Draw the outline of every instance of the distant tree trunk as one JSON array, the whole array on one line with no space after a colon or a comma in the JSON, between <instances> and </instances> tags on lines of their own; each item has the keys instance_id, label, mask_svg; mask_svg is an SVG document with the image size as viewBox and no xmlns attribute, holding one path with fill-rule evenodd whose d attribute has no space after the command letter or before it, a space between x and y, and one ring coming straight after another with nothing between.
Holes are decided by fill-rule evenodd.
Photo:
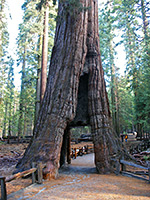
<instances>
[{"instance_id":1,"label":"distant tree trunk","mask_svg":"<svg viewBox=\"0 0 150 200\"><path fill-rule=\"evenodd\" d=\"M11 114L12 106L10 101L9 106L9 115L8 128L8 136L11 136L12 134L12 121L11 116L12 118ZM11 95L11 97L12 97L12 96Z\"/></svg>"},{"instance_id":2,"label":"distant tree trunk","mask_svg":"<svg viewBox=\"0 0 150 200\"><path fill-rule=\"evenodd\" d=\"M117 135L119 135L119 129L118 108L118 100L117 95L118 97L117 90L117 84L116 69L114 61L114 56L115 54L113 46L113 33L112 20L112 16L111 16L113 9L113 1L111 0L107 0L106 7L106 21L108 25L107 26L108 44L108 53L109 61L111 76L110 88L111 90L111 104L112 122L113 126L115 131L116 131Z\"/></svg>"},{"instance_id":3,"label":"distant tree trunk","mask_svg":"<svg viewBox=\"0 0 150 200\"><path fill-rule=\"evenodd\" d=\"M38 115L40 108L40 82L41 78L40 80L41 74L41 68L38 68L37 71L36 86L36 96L35 111L35 123L38 117Z\"/></svg>"},{"instance_id":4,"label":"distant tree trunk","mask_svg":"<svg viewBox=\"0 0 150 200\"><path fill-rule=\"evenodd\" d=\"M104 173L114 171L114 163L118 162L121 150L121 144L114 132L111 125L111 120L108 101L100 55L100 50L98 30L98 0L81 0L82 5L85 7L90 7L90 9L84 10L81 13L74 9L72 14L66 11L69 10L69 4L66 10L66 5L61 0L59 3L58 15L60 16L60 20L58 20L56 29L54 45L50 64L48 80L45 94L43 100L38 119L34 129L34 136L24 155L24 156L17 166L19 171L30 167L31 161L41 161L47 164L45 171L50 177L56 177L59 166L60 156L64 133L69 124L74 120L77 110L79 82L82 81L80 77L84 77L86 74L87 86L87 101L89 124L90 122L93 137L96 167L99 173ZM63 16L62 21L61 16Z\"/></svg>"},{"instance_id":5,"label":"distant tree trunk","mask_svg":"<svg viewBox=\"0 0 150 200\"><path fill-rule=\"evenodd\" d=\"M115 73L115 69L114 64L112 64L111 69L111 96L112 112L112 120L113 126L118 136L119 136L120 131L119 130L119 119L118 115L119 115L118 98L117 85L117 83L116 78L117 80Z\"/></svg>"},{"instance_id":6,"label":"distant tree trunk","mask_svg":"<svg viewBox=\"0 0 150 200\"><path fill-rule=\"evenodd\" d=\"M7 117L8 107L8 100L6 98L5 107L4 119L3 130L3 137L6 137L6 126L7 122L6 124Z\"/></svg>"},{"instance_id":7,"label":"distant tree trunk","mask_svg":"<svg viewBox=\"0 0 150 200\"><path fill-rule=\"evenodd\" d=\"M27 106L28 105L24 104L24 121L23 132L23 136L26 136L27 130Z\"/></svg>"},{"instance_id":8,"label":"distant tree trunk","mask_svg":"<svg viewBox=\"0 0 150 200\"><path fill-rule=\"evenodd\" d=\"M49 10L48 1L46 1L46 9L44 15L44 24L43 37L42 52L42 58L41 73L41 92L40 96L41 102L41 104L45 93L47 80L47 67L48 51L48 24Z\"/></svg>"},{"instance_id":9,"label":"distant tree trunk","mask_svg":"<svg viewBox=\"0 0 150 200\"><path fill-rule=\"evenodd\" d=\"M35 118L34 116L35 120L34 121L36 122L39 112L40 108L40 97L41 93L40 95L41 87L41 56L40 54L42 46L42 36L39 36L38 48L37 51L39 52L38 59L38 66L37 71L36 86L36 96L35 111Z\"/></svg>"},{"instance_id":10,"label":"distant tree trunk","mask_svg":"<svg viewBox=\"0 0 150 200\"><path fill-rule=\"evenodd\" d=\"M24 92L24 87L25 75L25 71L26 55L26 47L24 47L24 54L23 59L22 70L21 85L21 89L19 103L19 112L18 127L18 138L20 137L23 132L23 100L24 96L23 98Z\"/></svg>"},{"instance_id":11,"label":"distant tree trunk","mask_svg":"<svg viewBox=\"0 0 150 200\"><path fill-rule=\"evenodd\" d=\"M129 58L128 58L130 66L131 66L131 70L133 78L132 82L132 86L134 94L135 100L135 109L136 125L137 137L142 137L142 131L141 133L142 129L142 126L140 120L141 120L141 116L139 116L139 113L142 114L142 111L141 113L139 112L138 101L139 94L138 93L138 71L135 60L135 52L133 46L134 46L133 44L134 42L132 38L132 28L130 22L128 11L127 9L126 14L126 18L127 30L126 35L127 33L128 42Z\"/></svg>"}]
</instances>

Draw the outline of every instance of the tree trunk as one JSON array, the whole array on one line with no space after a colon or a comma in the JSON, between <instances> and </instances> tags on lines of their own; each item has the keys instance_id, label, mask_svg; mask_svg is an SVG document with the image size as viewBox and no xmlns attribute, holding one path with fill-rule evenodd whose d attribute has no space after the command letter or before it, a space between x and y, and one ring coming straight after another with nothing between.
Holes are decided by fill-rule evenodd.
<instances>
[{"instance_id":1,"label":"tree trunk","mask_svg":"<svg viewBox=\"0 0 150 200\"><path fill-rule=\"evenodd\" d=\"M12 116L12 113L11 115L12 106L10 101L9 104L9 114L8 127L8 136L11 136L12 134L12 118L11 120ZM12 96L11 95L11 97L12 97Z\"/></svg>"},{"instance_id":2,"label":"tree trunk","mask_svg":"<svg viewBox=\"0 0 150 200\"><path fill-rule=\"evenodd\" d=\"M23 133L24 138L25 137L27 132L27 106L28 105L24 104L24 120Z\"/></svg>"},{"instance_id":3,"label":"tree trunk","mask_svg":"<svg viewBox=\"0 0 150 200\"><path fill-rule=\"evenodd\" d=\"M89 103L89 108L90 122L92 130L94 144L95 160L96 167L99 173L104 173L108 172L113 171L112 161L117 161L118 154L121 150L118 139L114 132L112 128L110 113L108 100L105 83L104 79L104 75L103 71L99 52L100 50L98 31L98 22L97 1L91 1L92 7L88 14L88 33L87 37L88 43L87 42L88 54L87 52L89 71L89 89L88 93Z\"/></svg>"},{"instance_id":4,"label":"tree trunk","mask_svg":"<svg viewBox=\"0 0 150 200\"><path fill-rule=\"evenodd\" d=\"M56 28L55 40L50 64L48 80L45 94L37 122L34 129L34 136L24 155L24 156L17 166L18 170L23 170L29 168L31 162L37 161L41 161L47 165L45 172L51 177L56 177L59 166L60 157L64 131L74 119L77 111L78 96L78 92L80 77L87 74L88 86L88 96L87 101L89 122L91 126L93 138L95 155L95 161L96 167L99 173L106 173L114 170L112 163L118 161L119 156L121 149L120 143L111 126L111 120L107 95L105 86L103 69L101 64L99 39L98 30L98 0L81 0L82 6L91 8L78 12L75 8L72 13L65 11L69 9L69 4L67 9L65 4L61 0L59 3L58 15L64 17L58 20Z\"/></svg>"},{"instance_id":5,"label":"tree trunk","mask_svg":"<svg viewBox=\"0 0 150 200\"><path fill-rule=\"evenodd\" d=\"M25 75L25 71L26 55L26 48L24 45L24 52L23 61L22 70L21 85L20 99L19 102L19 113L18 128L18 138L22 135L23 131L23 121L22 123L23 117L23 100L24 96L23 98L24 92L24 87Z\"/></svg>"},{"instance_id":6,"label":"tree trunk","mask_svg":"<svg viewBox=\"0 0 150 200\"><path fill-rule=\"evenodd\" d=\"M46 4L46 9L44 15L44 24L43 37L42 52L42 58L41 73L41 90L40 94L41 104L45 93L47 80L47 65L48 49L48 19L49 11L48 0Z\"/></svg>"},{"instance_id":7,"label":"tree trunk","mask_svg":"<svg viewBox=\"0 0 150 200\"><path fill-rule=\"evenodd\" d=\"M34 120L36 123L36 119L37 120L40 108L40 84L41 70L39 67L37 70L36 86L36 96L35 111L35 115Z\"/></svg>"},{"instance_id":8,"label":"tree trunk","mask_svg":"<svg viewBox=\"0 0 150 200\"><path fill-rule=\"evenodd\" d=\"M111 69L111 96L112 112L112 121L114 129L119 137L120 132L119 129L119 120L118 116L119 112L118 103L118 97L117 86L117 82L116 80L117 78L115 73L114 64L112 64Z\"/></svg>"},{"instance_id":9,"label":"tree trunk","mask_svg":"<svg viewBox=\"0 0 150 200\"><path fill-rule=\"evenodd\" d=\"M39 112L40 108L40 99L41 93L40 95L41 87L41 57L40 53L42 48L42 43L41 45L42 41L42 37L40 34L38 43L38 47L37 51L39 52L38 59L38 66L37 71L36 86L36 99L35 108L35 112L34 123L35 123L38 117Z\"/></svg>"},{"instance_id":10,"label":"tree trunk","mask_svg":"<svg viewBox=\"0 0 150 200\"><path fill-rule=\"evenodd\" d=\"M5 107L4 119L3 130L3 137L6 137L6 131L7 119L8 105L8 100L6 98Z\"/></svg>"},{"instance_id":11,"label":"tree trunk","mask_svg":"<svg viewBox=\"0 0 150 200\"><path fill-rule=\"evenodd\" d=\"M141 117L140 115L139 117L139 113L141 114L143 112L139 112L138 102L138 100L137 100L139 95L138 88L139 83L138 82L138 71L135 60L135 50L133 46L134 41L132 39L132 30L130 22L129 15L128 11L126 11L126 18L127 30L126 35L127 33L128 42L128 46L129 56L128 61L131 67L132 77L133 75L132 86L134 94L135 102L135 113L136 121L137 131L136 129L137 133L137 137L139 137L141 134L141 129L142 127L140 123Z\"/></svg>"}]
</instances>

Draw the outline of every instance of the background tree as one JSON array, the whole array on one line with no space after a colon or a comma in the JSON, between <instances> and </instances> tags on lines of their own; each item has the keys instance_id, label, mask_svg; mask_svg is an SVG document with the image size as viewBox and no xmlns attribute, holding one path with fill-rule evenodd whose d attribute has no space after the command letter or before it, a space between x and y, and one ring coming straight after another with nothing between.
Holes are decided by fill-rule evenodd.
<instances>
[{"instance_id":1,"label":"background tree","mask_svg":"<svg viewBox=\"0 0 150 200\"><path fill-rule=\"evenodd\" d=\"M144 62L143 61L142 56L144 52L142 38L141 20L139 20L142 11L141 6L141 1L113 0L115 1L111 1L111 12L107 11L109 1L106 3L103 10L104 16L108 16L108 12L111 14L112 20L107 23L106 17L102 17L104 25L102 24L104 32L103 37L107 38L109 34L106 35L108 29L105 27L113 27L113 31L117 28L121 37L120 41L114 44L113 49L119 45L123 44L125 48L127 65L126 66L126 74L125 78L129 80L126 83L133 93L135 98L130 98L134 100L133 106L134 104L135 113L134 111L136 117L133 121L134 126L135 126L139 136L142 134L142 129L143 129L146 117L145 103L144 96L146 97L148 93L143 92L143 86L145 85L144 76L149 73L143 73ZM107 57L109 51L108 44L106 45L104 41L110 41L105 39L101 41L102 59L104 55L105 58L103 62L103 66L109 66L107 61L108 55ZM107 46L108 47L104 49L103 43ZM114 36L112 37L114 40L116 31L114 31ZM117 89L117 81L114 85ZM115 56L115 52L111 55ZM144 63L148 64L148 60ZM115 98L117 98L117 94L116 92ZM148 70L148 67L144 68ZM121 108L121 105L118 107ZM113 110L112 115L113 117ZM101 29L101 24L100 27ZM114 83L113 79L112 80ZM107 52L106 51L107 48Z\"/></svg>"},{"instance_id":2,"label":"background tree","mask_svg":"<svg viewBox=\"0 0 150 200\"><path fill-rule=\"evenodd\" d=\"M116 56L115 45L116 45L114 39L116 37L115 34L116 24L115 26L116 19L113 10L113 1L109 0L108 0L99 11L99 20L100 40L100 44L102 58L102 62L107 82L107 88L111 88L110 99L110 105L112 117L112 120L114 128L118 136L120 134L119 125L119 109L118 104L119 106L118 99L117 73L117 69L115 65L115 54Z\"/></svg>"},{"instance_id":3,"label":"background tree","mask_svg":"<svg viewBox=\"0 0 150 200\"><path fill-rule=\"evenodd\" d=\"M45 9L44 15L43 32L43 38L42 51L42 55L41 72L41 84L40 97L40 101L42 104L43 97L45 92L47 80L47 67L48 51L48 26L49 10L49 5L48 0L45 3L44 7Z\"/></svg>"},{"instance_id":4,"label":"background tree","mask_svg":"<svg viewBox=\"0 0 150 200\"><path fill-rule=\"evenodd\" d=\"M149 106L150 92L149 94L150 89L150 85L148 79L149 81L150 76L150 72L149 68L150 64L150 33L149 35L150 30L148 18L149 7L150 3L147 1L145 1L141 0L138 8L139 8L140 11L142 15L141 14L143 29L143 38L141 39L142 51L142 64L141 68L142 72L142 78L143 88L142 88L144 92L142 92L142 98L145 104L145 108L144 111L145 115L143 131L148 132L150 131L150 125L149 127L150 122L149 119L150 113Z\"/></svg>"},{"instance_id":5,"label":"background tree","mask_svg":"<svg viewBox=\"0 0 150 200\"><path fill-rule=\"evenodd\" d=\"M0 77L1 75L0 82L0 132L2 137L3 126L5 118L4 116L6 112L5 102L4 98L6 90L7 80L8 74L7 76L8 71L7 60L7 56L6 56L8 48L9 40L9 36L7 28L7 20L5 12L6 8L6 2L7 1L3 0L0 3Z\"/></svg>"},{"instance_id":6,"label":"background tree","mask_svg":"<svg viewBox=\"0 0 150 200\"><path fill-rule=\"evenodd\" d=\"M14 62L11 57L10 59L9 57L7 64L8 73L6 89L4 97L5 110L3 126L3 137L7 136L6 135L6 130L7 128L7 132L8 136L11 136L13 133L13 121L12 123L13 115L13 111L14 95L14 71L13 73L14 69L13 68Z\"/></svg>"},{"instance_id":7,"label":"background tree","mask_svg":"<svg viewBox=\"0 0 150 200\"><path fill-rule=\"evenodd\" d=\"M119 124L121 132L126 131L126 132L131 131L135 131L134 124L135 117L134 108L134 95L131 89L130 90L130 85L126 76L124 77L120 77L118 80L118 91L119 109Z\"/></svg>"},{"instance_id":8,"label":"background tree","mask_svg":"<svg viewBox=\"0 0 150 200\"><path fill-rule=\"evenodd\" d=\"M43 24L42 23L44 19L44 9L40 11L37 8L37 3L40 1L26 1L22 7L24 11L23 23L20 26L20 32L18 36L18 57L19 55L18 64L22 63L22 77L20 103L20 114L19 121L18 126L19 124L18 131L19 135L23 134L24 136L27 133L31 134L33 126L34 118L34 111L35 107L34 103L36 103L35 120L36 120L39 110L39 96L40 92L38 89L41 87L38 85L40 82L40 71L41 67L42 49ZM50 32L54 31L54 16L52 20L52 17L55 13L54 8L53 7L51 13L51 18L49 21L51 24L49 31ZM51 33L48 39L49 57L51 53L50 49L52 48L53 42L53 34ZM37 76L35 75L37 70ZM27 132L27 126L29 130Z\"/></svg>"}]
</instances>

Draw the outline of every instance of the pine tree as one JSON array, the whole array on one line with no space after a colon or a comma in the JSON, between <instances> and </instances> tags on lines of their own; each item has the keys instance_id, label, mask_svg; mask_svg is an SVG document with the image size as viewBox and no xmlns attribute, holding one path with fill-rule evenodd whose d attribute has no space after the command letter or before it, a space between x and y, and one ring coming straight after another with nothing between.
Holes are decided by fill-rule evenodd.
<instances>
[{"instance_id":1,"label":"pine tree","mask_svg":"<svg viewBox=\"0 0 150 200\"><path fill-rule=\"evenodd\" d=\"M114 23L115 21L115 16L113 12L113 1L108 0L104 6L100 11L99 9L99 18L100 36L101 52L102 58L102 62L108 83L108 87L112 88L111 89L111 94L110 96L111 100L110 100L112 119L114 128L118 135L119 135L120 132L119 127L119 117L118 119L119 111L118 103L117 86L117 76L115 63L114 61L116 52L115 51L115 46L114 42L115 34L114 35L115 27Z\"/></svg>"},{"instance_id":2,"label":"pine tree","mask_svg":"<svg viewBox=\"0 0 150 200\"><path fill-rule=\"evenodd\" d=\"M2 137L2 131L4 131L4 127L3 126L5 123L5 118L8 118L3 116L5 116L7 111L6 110L6 99L5 101L6 91L7 82L8 74L7 76L8 70L8 65L7 60L8 52L9 36L7 28L7 20L5 12L6 2L7 1L3 0L0 3L0 78L1 76L0 81L0 134Z\"/></svg>"},{"instance_id":3,"label":"pine tree","mask_svg":"<svg viewBox=\"0 0 150 200\"><path fill-rule=\"evenodd\" d=\"M43 32L44 9L40 10L42 11L37 10L37 3L40 1L26 1L22 7L24 11L23 22L20 26L20 32L18 36L18 65L22 63L22 81L21 85L20 104L20 114L18 126L18 131L19 135L25 135L27 131L28 123L30 123L32 128L33 128L34 115L32 114L36 112L35 119L36 120L39 110L39 93L38 89L39 89L38 83L40 83L39 79L41 66L42 51L42 40L41 40ZM48 57L51 53L50 49L52 48L53 42L52 38L53 36L52 32L54 27L55 21L54 23L54 18L49 20L49 23L52 23L48 31L52 33L49 36L48 46L49 48L49 52ZM54 7L50 13L54 15L55 14ZM37 70L37 76L35 75ZM36 103L36 109L34 108ZM29 132L32 132L31 128ZM37 88L37 93L36 91ZM37 100L36 98L37 95Z\"/></svg>"},{"instance_id":4,"label":"pine tree","mask_svg":"<svg viewBox=\"0 0 150 200\"><path fill-rule=\"evenodd\" d=\"M42 54L41 71L41 82L40 87L41 85L40 92L40 100L41 104L45 93L45 92L47 80L47 67L48 51L48 27L49 11L49 5L48 0L45 3L44 9L45 7L44 15L43 32L43 37L42 50Z\"/></svg>"},{"instance_id":5,"label":"pine tree","mask_svg":"<svg viewBox=\"0 0 150 200\"><path fill-rule=\"evenodd\" d=\"M150 71L149 67L150 65L150 33L149 35L150 29L148 19L148 15L149 7L150 3L148 1L142 0L139 3L139 9L141 13L142 24L143 30L142 28L143 36L143 37L141 41L142 49L142 65L141 69L142 73L141 74L141 78L143 85L142 92L141 90L142 95L141 99L142 98L145 105L143 112L144 112L145 118L143 119L144 125L143 129L144 129L145 132L149 132L150 130L150 125L149 127L150 122L149 118L150 114L150 100L150 83L149 85Z\"/></svg>"},{"instance_id":6,"label":"pine tree","mask_svg":"<svg viewBox=\"0 0 150 200\"><path fill-rule=\"evenodd\" d=\"M117 26L120 31L122 31L122 41L124 45L126 54L126 62L127 60L126 72L128 75L128 79L130 83L130 85L134 94L134 98L135 114L136 118L134 123L135 123L138 134L140 134L142 129L143 124L142 123L144 117L143 112L143 110L145 106L143 102L139 101L141 93L142 86L141 81L141 65L142 67L141 56L142 46L139 41L139 37L140 25L138 20L137 1L130 1L130 2L126 0L118 1L116 0L115 3L114 11L116 12L118 19L118 24Z\"/></svg>"}]
</instances>

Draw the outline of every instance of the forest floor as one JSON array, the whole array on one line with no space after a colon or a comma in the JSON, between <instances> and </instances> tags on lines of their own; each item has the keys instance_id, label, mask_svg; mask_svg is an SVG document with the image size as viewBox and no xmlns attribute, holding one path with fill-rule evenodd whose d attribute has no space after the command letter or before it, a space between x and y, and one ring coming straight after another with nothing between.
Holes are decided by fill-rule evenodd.
<instances>
[{"instance_id":1,"label":"forest floor","mask_svg":"<svg viewBox=\"0 0 150 200\"><path fill-rule=\"evenodd\" d=\"M72 160L72 164L61 169L57 180L45 181L42 185L36 184L31 185L31 178L25 178L12 181L6 184L7 188L8 199L13 200L22 200L35 199L40 200L46 199L55 200L59 200L63 199L70 200L74 199L75 200L79 199L86 200L102 200L109 199L107 200L115 199L119 199L127 200L125 199L134 200L146 200L150 199L150 185L145 181L127 177L119 175L117 176L114 174L101 175L96 173L94 162L94 154L93 153L78 157ZM0 162L0 176L7 176L11 175L15 168L15 166L18 160L23 154L28 144L0 144L0 159L3 159L3 162ZM129 140L126 145L130 143Z\"/></svg>"}]
</instances>

